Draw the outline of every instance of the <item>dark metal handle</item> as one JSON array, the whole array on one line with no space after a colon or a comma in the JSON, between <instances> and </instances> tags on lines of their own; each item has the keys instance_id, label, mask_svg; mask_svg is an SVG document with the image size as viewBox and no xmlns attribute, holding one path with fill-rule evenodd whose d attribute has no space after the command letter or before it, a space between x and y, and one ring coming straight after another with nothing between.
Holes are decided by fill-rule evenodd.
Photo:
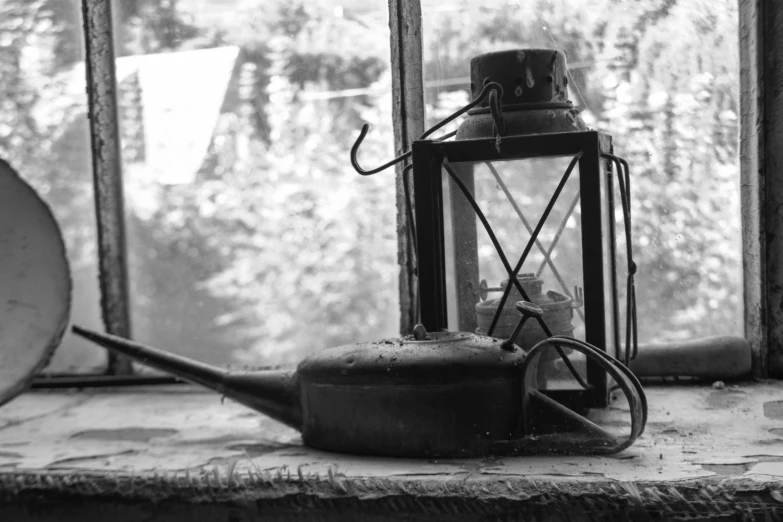
<instances>
[{"instance_id":1,"label":"dark metal handle","mask_svg":"<svg viewBox=\"0 0 783 522\"><path fill-rule=\"evenodd\" d=\"M489 92L489 98L488 103L490 112L494 121L497 136L503 136L505 133L505 122L502 115L502 107L498 98L502 96L502 88L499 89L494 89Z\"/></svg>"},{"instance_id":2,"label":"dark metal handle","mask_svg":"<svg viewBox=\"0 0 783 522\"><path fill-rule=\"evenodd\" d=\"M401 155L379 167L370 170L366 170L361 167L358 162L357 157L358 150L366 135L369 129L369 124L365 123L360 130L360 134L351 149L350 156L351 163L355 170L361 175L365 176L374 174L382 171L389 167L406 159L411 156L412 152L409 151Z\"/></svg>"},{"instance_id":3,"label":"dark metal handle","mask_svg":"<svg viewBox=\"0 0 783 522\"><path fill-rule=\"evenodd\" d=\"M502 97L502 87L497 82L488 82L478 96L472 101L463 107L429 129L418 138L422 140L463 114L481 103L488 94L494 93L494 102L490 99L490 110L493 111L493 115L500 134L505 132L504 124L502 117L501 107L498 99ZM351 149L350 156L352 166L359 174L365 176L375 174L384 170L398 163L407 159L412 155L412 151L408 151L379 167L369 170L363 169L359 164L357 158L358 150L366 135L369 129L369 125L365 123L360 130L360 134ZM434 140L435 141L440 141L448 139L456 134L456 131L448 133Z\"/></svg>"},{"instance_id":4,"label":"dark metal handle","mask_svg":"<svg viewBox=\"0 0 783 522\"><path fill-rule=\"evenodd\" d=\"M514 341L521 331L526 321L530 318L538 318L542 317L544 312L542 308L528 301L517 301L515 307L522 316L519 322L511 335L501 346L505 350L510 351L514 351Z\"/></svg>"}]
</instances>

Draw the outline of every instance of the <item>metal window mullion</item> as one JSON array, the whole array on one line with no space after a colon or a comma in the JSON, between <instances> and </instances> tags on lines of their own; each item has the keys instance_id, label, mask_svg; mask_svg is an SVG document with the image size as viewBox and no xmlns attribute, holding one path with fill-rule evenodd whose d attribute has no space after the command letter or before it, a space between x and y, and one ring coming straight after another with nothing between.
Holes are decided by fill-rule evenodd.
<instances>
[{"instance_id":1,"label":"metal window mullion","mask_svg":"<svg viewBox=\"0 0 783 522\"><path fill-rule=\"evenodd\" d=\"M111 0L82 0L88 106L98 241L99 273L102 317L106 332L126 338L131 338L131 328L121 154ZM109 353L107 374L131 374L133 370L130 360Z\"/></svg>"}]
</instances>

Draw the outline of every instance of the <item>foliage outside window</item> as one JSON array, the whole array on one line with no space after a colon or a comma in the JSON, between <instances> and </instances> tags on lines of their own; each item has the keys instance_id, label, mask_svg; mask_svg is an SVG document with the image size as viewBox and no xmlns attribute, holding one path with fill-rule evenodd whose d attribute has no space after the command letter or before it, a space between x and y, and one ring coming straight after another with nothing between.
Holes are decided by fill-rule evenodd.
<instances>
[{"instance_id":1,"label":"foliage outside window","mask_svg":"<svg viewBox=\"0 0 783 522\"><path fill-rule=\"evenodd\" d=\"M343 343L395 335L398 323L394 181L391 172L361 179L348 165L348 151L363 121L375 124L362 148L363 164L378 164L393 154L387 5L384 0L243 0L135 0L114 3L115 26L134 338L212 363L248 365L288 364L313 351ZM739 243L736 0L533 0L473 2L450 0L423 0L425 97L429 125L468 102L468 59L485 51L522 47L557 48L566 52L572 69L571 97L590 126L613 134L617 149L632 164L641 341L741 332L741 249ZM32 182L54 209L64 231L75 278L74 322L100 330L95 238L79 0L0 0L0 84L6 86L0 112L0 154ZM100 371L106 362L103 351L67 337L49 371Z\"/></svg>"},{"instance_id":2,"label":"foliage outside window","mask_svg":"<svg viewBox=\"0 0 783 522\"><path fill-rule=\"evenodd\" d=\"M385 176L361 180L348 164L347 146L363 120L375 121L380 128L391 129L388 34L386 7L381 1L344 13L330 2L239 2L117 2L115 8L117 60L134 338L213 363L252 365L285 364L323 347L395 333L398 322L396 295L394 180ZM8 143L0 151L53 205L68 240L76 287L73 322L100 329L89 141L84 114L84 68L78 0L32 3L21 0L1 3L9 37L4 50L15 56L4 61L3 84L19 84L13 107L3 115L29 125L25 151ZM103 352L69 337L49 370L95 370L105 364ZM390 132L372 137L365 152L379 159L392 154ZM370 88L381 95L332 96L328 93ZM48 76L61 82L44 92ZM53 120L48 128L36 117L40 114ZM59 105L65 114L51 113Z\"/></svg>"},{"instance_id":3,"label":"foliage outside window","mask_svg":"<svg viewBox=\"0 0 783 522\"><path fill-rule=\"evenodd\" d=\"M632 169L635 257L639 270L637 277L640 341L664 341L723 334L742 335L742 299L738 137L739 131L737 0L522 0L473 3L454 0L423 0L424 65L428 126L468 102L468 62L474 54L512 48L558 48L566 53L571 71L570 97L590 127L612 134L617 152L628 160Z\"/></svg>"}]
</instances>

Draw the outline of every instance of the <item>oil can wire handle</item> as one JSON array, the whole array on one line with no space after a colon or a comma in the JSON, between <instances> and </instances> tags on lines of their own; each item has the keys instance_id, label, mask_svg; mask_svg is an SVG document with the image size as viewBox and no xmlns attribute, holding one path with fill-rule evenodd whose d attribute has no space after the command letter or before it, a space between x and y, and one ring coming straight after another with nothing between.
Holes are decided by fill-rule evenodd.
<instances>
[{"instance_id":1,"label":"oil can wire handle","mask_svg":"<svg viewBox=\"0 0 783 522\"><path fill-rule=\"evenodd\" d=\"M587 342L572 337L564 336L552 336L559 341L566 340L569 344L574 343L582 345L596 357L616 367L630 382L634 388L639 394L641 400L640 404L644 422L639 435L643 434L648 414L648 403L641 382L635 374L628 367L624 365L616 358ZM545 340L541 343L548 341L549 340ZM585 353L586 357L590 356Z\"/></svg>"},{"instance_id":2,"label":"oil can wire handle","mask_svg":"<svg viewBox=\"0 0 783 522\"><path fill-rule=\"evenodd\" d=\"M624 361L627 366L638 355L638 340L635 289L635 276L637 267L633 259L633 253L631 237L630 184L630 177L628 163L623 159L611 154L603 153L602 156L613 162L617 167L617 172L624 224L624 230L626 242L626 255L628 265L626 299L626 345Z\"/></svg>"},{"instance_id":3,"label":"oil can wire handle","mask_svg":"<svg viewBox=\"0 0 783 522\"><path fill-rule=\"evenodd\" d=\"M513 283L525 301L531 301L515 274L511 277L513 271L503 250L485 216L479 207L477 203L464 184L456 175L447 162L441 163L450 177L458 187L466 198L484 227L489 236L492 243L495 248L502 263L510 276L508 289ZM590 389L593 387L585 381L559 346L555 346L556 350L567 367L577 382L585 389ZM542 317L538 317L537 321L548 337L552 337L552 333L548 326Z\"/></svg>"},{"instance_id":4,"label":"oil can wire handle","mask_svg":"<svg viewBox=\"0 0 783 522\"><path fill-rule=\"evenodd\" d=\"M638 378L620 361L589 343L571 337L561 336L553 336L535 345L528 353L520 369L524 377L533 361L543 350L551 346L566 346L585 355L586 359L594 361L617 381L628 401L631 415L631 431L626 440L610 446L597 441L591 452L599 454L610 454L619 452L627 448L644 433L648 416L648 405L645 393ZM583 441L572 441L564 443L564 437L545 435L537 437L538 445L545 444L551 452L572 453L584 452L586 446ZM514 441L506 441L512 443L516 442L522 451L533 440L524 438L530 435L528 426L530 418L524 409L529 403L530 390L523 383L522 394L523 414L521 432L523 437ZM603 429L583 417L583 424L589 428L594 427L596 432L603 432ZM534 393L541 394L536 389Z\"/></svg>"},{"instance_id":5,"label":"oil can wire handle","mask_svg":"<svg viewBox=\"0 0 783 522\"><path fill-rule=\"evenodd\" d=\"M357 157L359 148L366 136L369 129L369 124L365 123L361 128L360 133L351 149L350 156L351 163L354 169L361 175L365 176L375 174L411 157L412 151L407 152L376 168L369 170L364 169L359 165ZM497 82L489 82L484 87L477 97L469 103L432 127L424 132L418 139L422 140L463 114L480 104L489 93L497 91L502 98L503 89ZM438 140L446 139L456 133L449 133Z\"/></svg>"}]
</instances>

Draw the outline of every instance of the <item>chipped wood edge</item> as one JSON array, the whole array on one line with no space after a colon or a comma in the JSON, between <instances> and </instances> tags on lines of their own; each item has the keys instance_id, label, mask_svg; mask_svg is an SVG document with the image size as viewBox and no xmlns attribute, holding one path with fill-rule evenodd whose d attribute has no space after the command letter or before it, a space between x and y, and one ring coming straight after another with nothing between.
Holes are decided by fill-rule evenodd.
<instances>
[{"instance_id":1,"label":"chipped wood edge","mask_svg":"<svg viewBox=\"0 0 783 522\"><path fill-rule=\"evenodd\" d=\"M740 182L743 260L744 326L745 336L751 344L754 377L767 377L767 298L765 284L767 273L765 215L765 139L764 39L762 10L764 0L739 0L740 90Z\"/></svg>"},{"instance_id":2,"label":"chipped wood edge","mask_svg":"<svg viewBox=\"0 0 783 522\"><path fill-rule=\"evenodd\" d=\"M95 204L97 224L102 318L107 332L126 338L131 338L131 326L122 166L115 60L114 34L112 22L112 2L108 0L82 0L85 43L85 62ZM107 374L133 374L133 366L129 359L108 353Z\"/></svg>"},{"instance_id":3,"label":"chipped wood edge","mask_svg":"<svg viewBox=\"0 0 783 522\"><path fill-rule=\"evenodd\" d=\"M422 35L421 8L419 0L389 0L389 14L392 84L393 122L396 156L409 151L413 140L424 132L424 117L422 55ZM403 164L397 164L396 169L396 195L399 279L400 332L403 336L411 333L416 320L415 313L417 306L417 289L418 285L415 266L415 247L410 240L402 174ZM412 182L409 188L412 201L414 199Z\"/></svg>"},{"instance_id":4,"label":"chipped wood edge","mask_svg":"<svg viewBox=\"0 0 783 522\"><path fill-rule=\"evenodd\" d=\"M209 472L199 475L181 472L116 475L59 472L0 474L0 505L5 509L22 508L34 500L38 514L47 511L47 503L57 514L66 505L74 502L87 512L101 504L132 506L166 503L170 509L187 510L191 504L202 507L253 503L258 514L285 509L297 510L305 508L323 513L342 512L347 509L370 509L377 513L501 516L507 514L542 516L565 512L575 515L646 514L662 519L710 517L752 513L756 517L779 516L783 502L780 482L745 480L700 480L674 484L662 482L575 482L535 480L511 477L497 480L446 481L428 478L350 478L330 469L326 475L304 475L296 472L259 473Z\"/></svg>"}]
</instances>

